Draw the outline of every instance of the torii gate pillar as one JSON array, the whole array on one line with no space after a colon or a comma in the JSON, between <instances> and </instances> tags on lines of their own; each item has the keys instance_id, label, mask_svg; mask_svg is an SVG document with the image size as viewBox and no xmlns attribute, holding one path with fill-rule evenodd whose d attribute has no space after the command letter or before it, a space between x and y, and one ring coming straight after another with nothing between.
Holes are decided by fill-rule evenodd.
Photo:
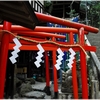
<instances>
[{"instance_id":1,"label":"torii gate pillar","mask_svg":"<svg viewBox=\"0 0 100 100\"><path fill-rule=\"evenodd\" d=\"M0 80L3 80L1 81L0 82L0 99L3 99L4 95L5 79L6 73L6 68L8 53L9 44L10 34L8 33L3 33L2 40L1 39L0 53ZM4 21L3 28L5 30L6 30L10 31L11 29L11 23L6 21Z\"/></svg>"}]
</instances>

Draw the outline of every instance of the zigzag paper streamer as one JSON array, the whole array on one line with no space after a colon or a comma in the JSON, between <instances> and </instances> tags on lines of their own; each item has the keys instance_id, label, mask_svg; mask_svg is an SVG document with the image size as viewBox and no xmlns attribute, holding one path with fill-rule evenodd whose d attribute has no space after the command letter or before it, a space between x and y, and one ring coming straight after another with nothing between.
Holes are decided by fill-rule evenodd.
<instances>
[{"instance_id":1,"label":"zigzag paper streamer","mask_svg":"<svg viewBox=\"0 0 100 100\"><path fill-rule=\"evenodd\" d=\"M13 40L16 45L13 47L14 51L10 53L13 55L9 58L12 63L13 64L17 62L16 59L18 56L18 54L16 53L20 52L20 49L19 49L22 45L21 44L17 38L14 38Z\"/></svg>"},{"instance_id":2,"label":"zigzag paper streamer","mask_svg":"<svg viewBox=\"0 0 100 100\"><path fill-rule=\"evenodd\" d=\"M59 58L55 61L57 62L55 65L56 69L59 70L60 68L61 63L62 65L61 61L63 60L62 56L63 58L64 54L60 48L58 48L57 51L59 55L56 57Z\"/></svg>"},{"instance_id":3,"label":"zigzag paper streamer","mask_svg":"<svg viewBox=\"0 0 100 100\"><path fill-rule=\"evenodd\" d=\"M43 47L39 44L37 46L39 50L39 52L37 52L38 56L36 57L36 61L34 62L38 69L41 65L40 64L40 62L43 60L41 59L43 56L43 54L42 54L44 51Z\"/></svg>"},{"instance_id":4,"label":"zigzag paper streamer","mask_svg":"<svg viewBox=\"0 0 100 100\"><path fill-rule=\"evenodd\" d=\"M69 61L68 66L70 69L74 66L71 65L75 62L72 61L76 58L74 57L76 53L74 51L71 47L69 50L70 54L71 53L69 57L70 57Z\"/></svg>"}]
</instances>

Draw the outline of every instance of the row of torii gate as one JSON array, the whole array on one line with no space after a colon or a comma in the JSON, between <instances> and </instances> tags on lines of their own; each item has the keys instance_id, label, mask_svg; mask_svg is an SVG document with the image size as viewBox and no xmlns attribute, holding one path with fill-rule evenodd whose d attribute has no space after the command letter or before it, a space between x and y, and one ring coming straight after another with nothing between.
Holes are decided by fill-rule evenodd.
<instances>
[{"instance_id":1,"label":"row of torii gate","mask_svg":"<svg viewBox=\"0 0 100 100\"><path fill-rule=\"evenodd\" d=\"M29 39L33 40L38 41L38 43L34 42L27 41L20 38L19 42L20 41L22 45L22 47L20 47L20 50L38 50L37 46L35 46L39 43L41 44L45 51L45 57L46 67L45 65L46 71L46 86L49 87L50 87L50 80L49 69L49 65L47 51L52 51L53 65L57 64L56 63L56 49L60 47L62 51L68 51L69 48L73 48L74 51L76 52L76 51L80 52L80 64L81 72L82 90L82 97L83 99L87 99L89 94L88 93L87 73L86 59L86 55L84 51L96 51L96 47L92 46L87 46L89 45L85 44L84 35L87 34L88 34L88 32L98 33L99 29L93 27L78 23L69 21L64 19L62 19L52 16L35 12L36 15L39 20L42 21L49 22L66 26L70 27L72 28L64 28L48 27L36 26L34 30L15 25L11 25L11 23L6 21L5 20L3 25L0 25L0 38L1 42L0 49L0 99L4 98L4 94L5 80L7 62L8 54L8 50L13 50L14 45L15 45L12 40L14 37L13 35L9 34L11 32L17 36L21 36L23 35ZM77 80L76 65L76 61L75 59L73 64L72 71L72 77L73 93L74 99L78 99L78 85ZM58 88L57 75L57 70L54 65L53 68L54 86L54 90L55 96L58 92ZM59 35L56 33L64 33L69 34L69 42L64 42L56 41L56 38L60 38L65 39L65 36L63 35ZM74 43L74 39L73 34L78 34L78 40L80 40L76 43ZM46 38L46 37L50 37L51 38L50 42L47 42L43 43L41 42L47 41ZM34 37L36 36L39 36L39 38ZM2 31L5 30L7 31ZM57 34L52 34L55 33ZM58 44L60 45L55 45ZM31 35L31 39L30 37Z\"/></svg>"}]
</instances>

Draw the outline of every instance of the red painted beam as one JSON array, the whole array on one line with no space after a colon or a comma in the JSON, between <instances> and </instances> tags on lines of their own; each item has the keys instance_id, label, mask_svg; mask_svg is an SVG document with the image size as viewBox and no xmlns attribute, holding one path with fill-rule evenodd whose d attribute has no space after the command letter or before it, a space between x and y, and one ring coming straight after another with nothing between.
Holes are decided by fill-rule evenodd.
<instances>
[{"instance_id":1,"label":"red painted beam","mask_svg":"<svg viewBox=\"0 0 100 100\"><path fill-rule=\"evenodd\" d=\"M90 46L84 45L86 46L82 46L85 50L86 51L91 51L96 52L96 47L94 46Z\"/></svg>"},{"instance_id":2,"label":"red painted beam","mask_svg":"<svg viewBox=\"0 0 100 100\"><path fill-rule=\"evenodd\" d=\"M88 46L86 43L85 47L83 44L83 48L87 51L92 51L96 52L96 47L94 46ZM21 44L26 45L36 45L36 43L31 42L20 39ZM47 41L44 39L36 38L26 37L26 38L34 40L41 42ZM63 45L71 45L71 43L69 42L62 42L56 41L56 43ZM51 43L47 43L42 45L46 45L48 48L48 46L54 48L55 46L55 45ZM12 38L13 40L13 36L11 34L10 39L10 43L13 43ZM81 45L79 43L75 45ZM24 35L23 37L25 37ZM64 48L64 47L63 46L63 48ZM74 48L74 47L73 46L73 48Z\"/></svg>"},{"instance_id":3,"label":"red painted beam","mask_svg":"<svg viewBox=\"0 0 100 100\"><path fill-rule=\"evenodd\" d=\"M31 36L40 37L50 37L51 38L52 37L65 39L65 36L63 35L56 34L43 32L31 32L21 31L16 33L19 35Z\"/></svg>"},{"instance_id":4,"label":"red painted beam","mask_svg":"<svg viewBox=\"0 0 100 100\"><path fill-rule=\"evenodd\" d=\"M81 29L79 28L84 27L85 31L96 33L98 33L99 29L94 27L83 24L75 22L72 22L68 20L64 19L63 19L49 15L44 14L36 12L35 12L38 19L44 21L58 24L63 25L65 25L67 27L72 27L77 29ZM0 30L2 28L0 25ZM16 29L18 29L17 27ZM28 30L30 30L29 28Z\"/></svg>"},{"instance_id":5,"label":"red painted beam","mask_svg":"<svg viewBox=\"0 0 100 100\"><path fill-rule=\"evenodd\" d=\"M52 27L48 27L36 26L34 30L29 30L31 29L26 28L19 26L21 27L12 26L12 29L10 29L14 32L23 31L29 31L33 32L31 31L38 32L52 32L63 33L67 33L71 32L78 33L78 30L74 28L62 28Z\"/></svg>"},{"instance_id":6,"label":"red painted beam","mask_svg":"<svg viewBox=\"0 0 100 100\"><path fill-rule=\"evenodd\" d=\"M72 32L77 33L78 33L78 30L74 28L66 28L68 27L64 28L52 27L48 27L44 26L46 27L40 26L36 26L34 30L29 29L21 26L16 25L12 25L11 31L14 32L26 31L30 32L28 31L34 32L32 31L39 32L55 32L62 33L60 32L65 33L67 33L68 31L68 33L72 31ZM2 27L4 26L0 25L0 29L2 29Z\"/></svg>"},{"instance_id":7,"label":"red painted beam","mask_svg":"<svg viewBox=\"0 0 100 100\"><path fill-rule=\"evenodd\" d=\"M19 35L19 33L15 33L13 34L21 36L28 39L40 41L44 41L46 37L48 37L52 38L52 37L64 39L67 38L63 35L54 34L52 33L51 35L51 33L37 32L24 32L26 33L23 32ZM34 44L32 42L28 42L24 40L20 39L22 40L20 40L22 44L26 44L24 43L29 44ZM12 43L13 42L13 38L16 38L14 36L10 34L10 41L8 42ZM0 36L1 38L2 37L3 33L1 33ZM0 42L1 40L1 39L0 37Z\"/></svg>"},{"instance_id":8,"label":"red painted beam","mask_svg":"<svg viewBox=\"0 0 100 100\"><path fill-rule=\"evenodd\" d=\"M22 44L28 44L26 45L31 44L31 45L35 43L33 42L27 41L30 40L32 40L30 41L34 40L42 42L46 39L44 38L36 38L30 37L22 36L24 39L19 38L21 39L19 39ZM11 36L13 35L10 36L10 37L10 43L13 43L13 38L16 38ZM23 40L25 39L29 39L27 40Z\"/></svg>"},{"instance_id":9,"label":"red painted beam","mask_svg":"<svg viewBox=\"0 0 100 100\"><path fill-rule=\"evenodd\" d=\"M72 32L76 34L78 34L79 33L77 29L73 28L66 28L68 27L64 28L50 27L48 27L36 26L34 30L29 29L21 26L15 25L13 25L11 30L13 31L11 32L17 33L21 33L23 31L24 32L28 31L26 32L49 32L53 33L54 32L59 33L63 33L70 34L68 33ZM0 29L2 29L2 25L0 25ZM85 34L88 34L88 32L85 32Z\"/></svg>"},{"instance_id":10,"label":"red painted beam","mask_svg":"<svg viewBox=\"0 0 100 100\"><path fill-rule=\"evenodd\" d=\"M49 51L58 50L56 49L60 46L52 45L54 44L50 44L46 43L48 44L42 44L43 48L47 51ZM20 50L38 50L37 46L35 45L37 44L32 44L34 45L22 45L22 47L20 47ZM82 47L85 48L86 51L90 51L90 48L92 52L93 50L95 53L96 47L90 46L86 46L88 45ZM11 44L10 42L9 46L9 50L13 50L13 48L15 45L16 44ZM78 51L81 50L79 47L72 47L74 51ZM68 48L64 47L60 47L63 51L68 51L69 47Z\"/></svg>"},{"instance_id":11,"label":"red painted beam","mask_svg":"<svg viewBox=\"0 0 100 100\"><path fill-rule=\"evenodd\" d=\"M82 27L84 27L85 31L96 33L100 30L97 28L95 28L91 26L85 25L80 23L74 22L68 21L70 20L63 19L49 15L44 14L36 12L35 13L36 15L39 20L49 22L58 24L68 26L66 27L71 27L79 29Z\"/></svg>"}]
</instances>

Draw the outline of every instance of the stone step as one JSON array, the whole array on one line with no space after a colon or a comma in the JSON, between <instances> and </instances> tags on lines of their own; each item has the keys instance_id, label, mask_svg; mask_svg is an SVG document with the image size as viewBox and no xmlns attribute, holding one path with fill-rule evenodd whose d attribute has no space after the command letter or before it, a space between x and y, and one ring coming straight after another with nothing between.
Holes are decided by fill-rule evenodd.
<instances>
[{"instance_id":1,"label":"stone step","mask_svg":"<svg viewBox=\"0 0 100 100\"><path fill-rule=\"evenodd\" d=\"M46 82L36 82L36 83L32 85L32 89L38 91L44 91L45 85L46 87Z\"/></svg>"},{"instance_id":2,"label":"stone step","mask_svg":"<svg viewBox=\"0 0 100 100\"><path fill-rule=\"evenodd\" d=\"M22 95L23 97L30 98L40 99L44 99L45 97L45 93L44 92L36 91L31 91L29 92L28 92Z\"/></svg>"}]
</instances>

